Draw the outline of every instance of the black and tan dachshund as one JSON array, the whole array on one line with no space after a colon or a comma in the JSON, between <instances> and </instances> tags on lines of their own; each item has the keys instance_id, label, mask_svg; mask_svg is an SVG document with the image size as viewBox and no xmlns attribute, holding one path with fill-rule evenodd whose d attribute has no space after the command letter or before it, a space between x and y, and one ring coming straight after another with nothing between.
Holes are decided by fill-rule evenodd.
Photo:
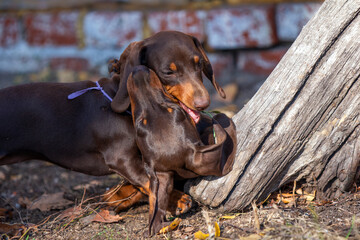
<instances>
[{"instance_id":1,"label":"black and tan dachshund","mask_svg":"<svg viewBox=\"0 0 360 240\"><path fill-rule=\"evenodd\" d=\"M163 225L167 207L173 187L174 177L178 176L185 179L200 176L224 176L231 170L235 155L236 137L235 124L223 114L218 114L212 119L203 115L200 120L202 137L200 136L193 120L186 111L169 97L169 93L165 91L160 80L153 71L144 66L139 66L134 69L127 82L127 87L130 98L133 119L136 135L136 142L142 154L142 160L146 167L149 181L143 184L149 187L150 222L149 226L152 233L157 233ZM220 121L226 128L224 129L216 119Z\"/></svg>"},{"instance_id":2,"label":"black and tan dachshund","mask_svg":"<svg viewBox=\"0 0 360 240\"><path fill-rule=\"evenodd\" d=\"M118 75L114 75L111 79L103 78L96 83L89 81L74 83L35 83L11 87L0 90L0 165L11 164L34 159L48 161L65 168L87 174L100 176L117 173L122 176L129 182L132 189L136 189L138 196L142 197L151 193L149 184L148 170L142 161L141 154L135 140L135 132L131 114L126 112L121 114L112 111L110 104L117 91L119 79ZM172 198L175 205L171 208L183 208L188 195L173 191Z\"/></svg>"},{"instance_id":3,"label":"black and tan dachshund","mask_svg":"<svg viewBox=\"0 0 360 240\"><path fill-rule=\"evenodd\" d=\"M200 118L200 111L209 106L210 102L209 94L203 84L202 73L210 80L221 97L225 98L225 94L223 90L216 82L211 64L201 44L195 37L176 31L162 31L142 41L132 43L127 47L118 60L114 60L109 65L109 73L116 73L120 75L120 83L119 90L114 98L112 105L113 110L120 113L129 110L130 102L127 90L127 80L130 74L136 66L143 65L153 70L159 78L165 91L168 93L168 97L179 104L197 124ZM113 202L118 202L121 200L122 205L118 205L117 210L120 211L127 208L143 198L141 192L130 185L125 185L114 194L110 191L112 194L107 199ZM187 211L191 206L191 200L188 195L175 191L171 202L177 201L177 204L171 204L173 213L179 214ZM128 198L130 195L136 197Z\"/></svg>"}]
</instances>

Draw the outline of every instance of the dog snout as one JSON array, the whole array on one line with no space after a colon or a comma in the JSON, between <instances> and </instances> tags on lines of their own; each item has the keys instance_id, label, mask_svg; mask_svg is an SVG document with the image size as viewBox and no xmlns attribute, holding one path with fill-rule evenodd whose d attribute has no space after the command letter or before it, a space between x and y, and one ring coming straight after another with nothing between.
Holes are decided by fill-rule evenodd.
<instances>
[{"instance_id":1,"label":"dog snout","mask_svg":"<svg viewBox=\"0 0 360 240\"><path fill-rule=\"evenodd\" d=\"M200 111L206 109L210 104L210 99L205 97L198 97L194 99L194 106L196 109L196 110Z\"/></svg>"}]
</instances>

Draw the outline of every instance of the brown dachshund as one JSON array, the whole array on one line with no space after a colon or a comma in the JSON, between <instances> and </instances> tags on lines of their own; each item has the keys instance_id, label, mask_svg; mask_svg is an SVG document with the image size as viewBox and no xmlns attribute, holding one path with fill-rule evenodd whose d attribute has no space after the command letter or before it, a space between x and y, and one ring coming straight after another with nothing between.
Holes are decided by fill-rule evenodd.
<instances>
[{"instance_id":1,"label":"brown dachshund","mask_svg":"<svg viewBox=\"0 0 360 240\"><path fill-rule=\"evenodd\" d=\"M34 83L10 87L0 90L0 165L11 164L33 159L48 161L65 168L91 175L106 175L116 173L124 177L130 183L132 188L136 187L142 191L136 194L149 194L150 190L148 185L149 179L147 170L142 162L141 154L136 144L132 117L130 113L115 113L111 108L111 100L119 89L119 83L120 79L118 75L114 75L111 79L105 78L101 79L96 83L89 81L85 81L74 83ZM177 200L182 199L178 208L181 208L187 196L174 191L172 198L176 205Z\"/></svg>"},{"instance_id":2,"label":"brown dachshund","mask_svg":"<svg viewBox=\"0 0 360 240\"><path fill-rule=\"evenodd\" d=\"M225 98L225 93L215 80L214 74L210 63L201 44L196 38L180 32L172 31L164 31L156 34L142 41L132 43L127 47L118 60L113 60L109 67L109 73L114 72L120 74L121 81L119 90L114 98L112 105L112 109L117 112L123 112L129 109L130 103L127 90L127 80L130 74L137 65L144 65L153 70L160 79L164 90L173 101L178 103L189 115L193 119L196 124L200 118L199 111L204 109L209 106L210 102L209 94L203 84L202 73L210 80L221 97ZM130 185L125 185L115 194L111 194L108 200L116 202L119 200L124 199L117 209L119 211L127 208L144 197L138 190ZM178 214L185 212L191 207L191 200L188 195L177 192L174 196L179 195L174 199L180 199L177 204L171 204L172 207L177 206L177 209L171 208L172 212ZM128 198L131 195L137 197Z\"/></svg>"},{"instance_id":3,"label":"brown dachshund","mask_svg":"<svg viewBox=\"0 0 360 240\"><path fill-rule=\"evenodd\" d=\"M142 154L142 159L149 177L149 182L145 184L149 189L149 204L150 208L149 227L149 233L157 233L163 225L167 207L173 187L174 175L183 178L191 178L211 175L224 176L231 170L235 155L236 137L235 124L223 114L218 114L214 120L201 116L207 120L200 120L202 138L207 144L203 143L195 126L195 122L183 108L169 96L168 92L164 89L160 80L153 71L144 66L139 66L134 69L127 82L128 93L130 98L133 121L135 128L137 144ZM221 119L222 123L226 126L225 130L216 119Z\"/></svg>"}]
</instances>

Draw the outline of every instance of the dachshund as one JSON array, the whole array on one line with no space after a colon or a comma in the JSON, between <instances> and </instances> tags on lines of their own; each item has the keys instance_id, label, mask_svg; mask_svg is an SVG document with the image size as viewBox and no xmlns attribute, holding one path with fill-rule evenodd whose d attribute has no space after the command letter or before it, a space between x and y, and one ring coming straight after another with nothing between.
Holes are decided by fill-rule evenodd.
<instances>
[{"instance_id":1,"label":"dachshund","mask_svg":"<svg viewBox=\"0 0 360 240\"><path fill-rule=\"evenodd\" d=\"M162 31L142 41L134 42L129 45L121 55L119 60L115 59L111 61L108 67L110 73L120 74L120 85L112 103L112 109L116 112L121 113L130 109L130 100L128 95L127 84L128 77L136 66L143 65L153 70L159 78L165 91L170 99L177 103L185 110L195 123L198 123L200 119L200 111L206 109L210 104L210 99L209 94L203 84L202 73L209 79L216 90L221 97L226 98L224 90L218 84L215 79L212 67L203 47L197 38L177 31ZM135 188L128 184L126 184L115 193L106 198L114 202L121 200L122 204L117 206L117 212L125 209L142 199L142 194ZM170 204L177 207L176 209L172 208L171 211L177 215L186 212L191 206L191 198L186 194L177 192L176 195L179 195L177 204ZM130 195L137 196L129 199Z\"/></svg>"},{"instance_id":2,"label":"dachshund","mask_svg":"<svg viewBox=\"0 0 360 240\"><path fill-rule=\"evenodd\" d=\"M134 68L127 82L127 88L131 105L136 142L142 154L142 159L150 179L146 184L149 188L149 232L153 234L158 232L165 223L165 215L171 193L173 189L174 177L178 176L185 179L201 176L223 176L231 171L235 156L236 136L235 124L223 114L218 114L212 119L205 116L200 117L205 120L199 120L201 127L197 128L194 120L169 94L164 88L156 73L145 66L141 65ZM218 118L225 128L219 123Z\"/></svg>"},{"instance_id":3,"label":"dachshund","mask_svg":"<svg viewBox=\"0 0 360 240\"><path fill-rule=\"evenodd\" d=\"M125 178L131 185L139 191L138 195L149 194L151 189L146 184L149 180L148 171L142 161L141 153L136 143L132 117L130 112L117 113L112 110L112 100L119 88L120 76L114 75L110 78L103 78L96 82L84 81L73 83L33 83L9 87L0 90L0 165L18 163L33 159L47 161L68 169L91 175L99 176L117 173ZM186 211L189 207L182 206L188 201L189 196L173 191L172 198L176 206L171 208L182 208Z\"/></svg>"}]
</instances>

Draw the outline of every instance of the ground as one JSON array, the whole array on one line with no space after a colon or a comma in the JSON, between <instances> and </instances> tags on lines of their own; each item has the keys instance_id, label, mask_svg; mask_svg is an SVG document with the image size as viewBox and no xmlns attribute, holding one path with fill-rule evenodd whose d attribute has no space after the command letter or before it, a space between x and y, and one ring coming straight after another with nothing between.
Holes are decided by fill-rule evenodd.
<instances>
[{"instance_id":1,"label":"ground","mask_svg":"<svg viewBox=\"0 0 360 240\"><path fill-rule=\"evenodd\" d=\"M4 208L10 211L1 215L0 222L27 224L30 229L21 239L144 239L143 234L147 231L148 207L145 203L118 214L124 218L114 223L93 222L85 217L95 211L99 212L105 206L98 204L100 200L99 196L109 188L121 182L121 178L115 175L103 177L94 177L70 171L45 162L35 161L21 163L7 166L0 166L0 209ZM170 233L154 236L153 239L194 239L194 232L201 231L207 234L209 228L213 232L213 225L216 221L220 227L221 239L347 239L360 239L358 229L360 225L360 193L354 192L346 194L336 201L321 203L315 199L303 204L299 201L297 206L286 204L282 201L273 200L258 206L257 210L252 209L235 213L219 213L202 206L196 205L187 213L181 216L182 221L176 230ZM53 206L48 208L60 208L42 212L37 209L30 209L41 195L60 192L64 199L70 200L70 202L62 204L64 200L60 196L58 201L59 207ZM81 206L83 215L73 215L62 218L58 217L68 209L75 206ZM2 235L1 239L6 239L10 236Z\"/></svg>"}]
</instances>

